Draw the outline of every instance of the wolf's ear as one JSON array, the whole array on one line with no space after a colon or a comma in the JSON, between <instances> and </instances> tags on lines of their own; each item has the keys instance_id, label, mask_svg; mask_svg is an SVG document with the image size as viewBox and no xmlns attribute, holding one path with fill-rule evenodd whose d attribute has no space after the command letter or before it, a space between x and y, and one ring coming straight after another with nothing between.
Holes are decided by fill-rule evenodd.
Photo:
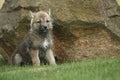
<instances>
[{"instance_id":1,"label":"wolf's ear","mask_svg":"<svg viewBox=\"0 0 120 80\"><path fill-rule=\"evenodd\" d=\"M29 14L32 19L34 17L34 13L31 11L29 11Z\"/></svg>"},{"instance_id":2,"label":"wolf's ear","mask_svg":"<svg viewBox=\"0 0 120 80\"><path fill-rule=\"evenodd\" d=\"M49 16L51 16L51 12L50 7L48 12Z\"/></svg>"}]
</instances>

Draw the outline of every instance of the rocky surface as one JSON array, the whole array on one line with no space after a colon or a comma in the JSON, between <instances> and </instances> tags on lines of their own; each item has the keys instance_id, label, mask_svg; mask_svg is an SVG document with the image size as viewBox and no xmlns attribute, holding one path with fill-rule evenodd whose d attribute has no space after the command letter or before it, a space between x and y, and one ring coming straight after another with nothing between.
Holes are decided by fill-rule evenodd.
<instances>
[{"instance_id":1,"label":"rocky surface","mask_svg":"<svg viewBox=\"0 0 120 80\"><path fill-rule=\"evenodd\" d=\"M2 9L1 8L0 17L0 45L2 49L3 50L4 50L6 54L10 57L15 49L17 47L29 30L29 21L30 23L29 13L30 9L32 12L42 10L46 11L50 8L52 12L52 16L54 21L54 28L53 32L54 38L54 51L57 59L61 62L68 60L78 60L89 57L104 56L116 56L120 55L120 22L119 24L120 19L120 15L119 11L118 6L115 0L48 0L6 0Z\"/></svg>"}]
</instances>

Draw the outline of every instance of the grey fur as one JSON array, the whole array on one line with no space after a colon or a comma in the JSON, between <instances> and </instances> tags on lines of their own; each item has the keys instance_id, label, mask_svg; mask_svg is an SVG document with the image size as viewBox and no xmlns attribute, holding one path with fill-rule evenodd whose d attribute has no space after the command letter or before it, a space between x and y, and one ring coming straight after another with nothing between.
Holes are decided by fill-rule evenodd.
<instances>
[{"instance_id":1,"label":"grey fur","mask_svg":"<svg viewBox=\"0 0 120 80\"><path fill-rule=\"evenodd\" d=\"M23 40L19 47L17 48L13 54L12 59L12 64L18 65L27 64L40 65L40 58L41 56L45 58L49 63L50 64L54 64L54 65L56 64L52 49L53 42L51 41L53 41L52 38L52 22L51 18L49 14L43 11L38 11L40 12L32 13L31 11L31 22L30 24L31 28L29 32Z\"/></svg>"}]
</instances>

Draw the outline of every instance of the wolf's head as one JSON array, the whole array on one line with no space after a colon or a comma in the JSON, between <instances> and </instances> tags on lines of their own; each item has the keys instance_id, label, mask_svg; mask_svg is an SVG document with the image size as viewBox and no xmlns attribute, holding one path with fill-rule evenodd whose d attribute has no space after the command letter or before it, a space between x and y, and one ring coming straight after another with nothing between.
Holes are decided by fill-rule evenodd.
<instances>
[{"instance_id":1,"label":"wolf's head","mask_svg":"<svg viewBox=\"0 0 120 80\"><path fill-rule=\"evenodd\" d=\"M45 33L46 33L53 28L52 25L52 20L50 16L50 10L49 13L42 11L38 11L40 12L34 12L36 13L30 12L31 16L31 20L30 27L31 25L31 30L36 32L40 34Z\"/></svg>"}]
</instances>

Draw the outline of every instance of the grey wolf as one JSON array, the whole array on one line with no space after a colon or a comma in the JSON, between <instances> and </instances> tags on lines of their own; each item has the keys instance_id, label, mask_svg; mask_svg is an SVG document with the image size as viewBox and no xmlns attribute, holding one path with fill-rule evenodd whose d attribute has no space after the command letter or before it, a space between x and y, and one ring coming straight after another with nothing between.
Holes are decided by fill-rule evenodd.
<instances>
[{"instance_id":1,"label":"grey wolf","mask_svg":"<svg viewBox=\"0 0 120 80\"><path fill-rule=\"evenodd\" d=\"M30 12L31 17L30 28L31 26L30 30L23 40L22 42L14 52L12 56L12 64L17 65L29 64L38 65L36 66L40 65L40 56L43 55L45 55L41 57L43 57L50 63L48 64L56 65L56 63L53 52L52 47L53 43L52 34L53 25L52 27L52 20L50 16L50 10L49 13L42 11L38 11L40 12Z\"/></svg>"}]
</instances>

